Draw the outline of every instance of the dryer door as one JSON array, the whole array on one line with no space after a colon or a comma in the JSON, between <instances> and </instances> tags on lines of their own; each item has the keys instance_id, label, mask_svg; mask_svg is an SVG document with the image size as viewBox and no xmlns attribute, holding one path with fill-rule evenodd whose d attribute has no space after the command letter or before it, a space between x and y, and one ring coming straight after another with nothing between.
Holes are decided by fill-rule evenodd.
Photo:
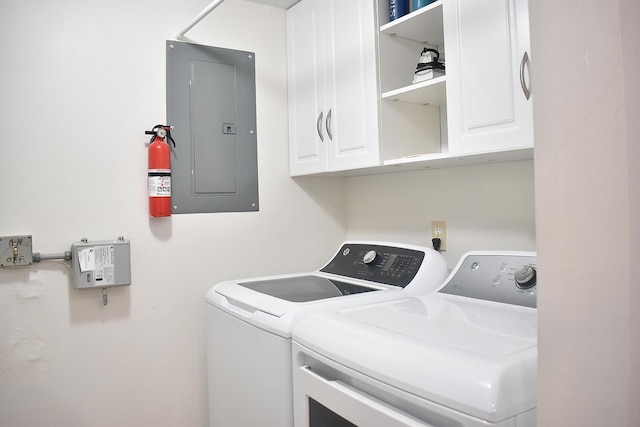
<instances>
[{"instance_id":1,"label":"dryer door","mask_svg":"<svg viewBox=\"0 0 640 427\"><path fill-rule=\"evenodd\" d=\"M296 389L294 400L296 406L295 417L295 426L307 427L329 425L335 427L349 427L383 425L387 427L431 426L358 390L339 380L330 380L314 372L307 366L301 366L295 373L295 385Z\"/></svg>"}]
</instances>

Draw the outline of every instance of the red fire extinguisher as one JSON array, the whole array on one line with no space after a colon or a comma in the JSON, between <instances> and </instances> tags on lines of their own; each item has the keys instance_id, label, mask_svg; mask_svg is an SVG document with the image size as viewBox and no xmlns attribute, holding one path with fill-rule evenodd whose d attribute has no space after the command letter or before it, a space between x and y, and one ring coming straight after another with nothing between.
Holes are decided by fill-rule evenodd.
<instances>
[{"instance_id":1,"label":"red fire extinguisher","mask_svg":"<svg viewBox=\"0 0 640 427\"><path fill-rule=\"evenodd\" d=\"M167 140L171 141L175 148L175 142L171 136L169 125L157 125L150 131L145 131L145 134L152 135L148 151L148 177L149 199L149 208L150 216L155 217L163 217L171 215L171 180L170 149Z\"/></svg>"}]
</instances>

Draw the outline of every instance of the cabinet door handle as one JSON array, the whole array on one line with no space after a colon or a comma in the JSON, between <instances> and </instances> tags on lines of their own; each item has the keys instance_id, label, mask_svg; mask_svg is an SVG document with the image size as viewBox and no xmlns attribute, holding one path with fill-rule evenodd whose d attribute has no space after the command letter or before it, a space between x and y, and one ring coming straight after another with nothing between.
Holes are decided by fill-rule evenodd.
<instances>
[{"instance_id":1,"label":"cabinet door handle","mask_svg":"<svg viewBox=\"0 0 640 427\"><path fill-rule=\"evenodd\" d=\"M327 133L331 141L333 139L331 131L331 126L332 110L330 109L328 113L326 123L326 127Z\"/></svg>"},{"instance_id":2,"label":"cabinet door handle","mask_svg":"<svg viewBox=\"0 0 640 427\"><path fill-rule=\"evenodd\" d=\"M526 84L525 79L525 66L529 61L528 51L527 53L526 50L521 61L520 68L520 81L522 89L527 100L529 100L530 96L530 91Z\"/></svg>"},{"instance_id":3,"label":"cabinet door handle","mask_svg":"<svg viewBox=\"0 0 640 427\"><path fill-rule=\"evenodd\" d=\"M319 114L317 121L317 132L322 142L324 139L322 133L322 127L323 113L322 110Z\"/></svg>"}]
</instances>

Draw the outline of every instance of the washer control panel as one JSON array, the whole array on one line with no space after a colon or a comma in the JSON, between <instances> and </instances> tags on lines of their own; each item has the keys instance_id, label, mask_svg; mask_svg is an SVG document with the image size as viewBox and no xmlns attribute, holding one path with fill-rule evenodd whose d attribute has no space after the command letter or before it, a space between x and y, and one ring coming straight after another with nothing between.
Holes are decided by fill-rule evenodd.
<instances>
[{"instance_id":1,"label":"washer control panel","mask_svg":"<svg viewBox=\"0 0 640 427\"><path fill-rule=\"evenodd\" d=\"M536 308L537 304L536 292L537 286L537 275L536 256L528 252L520 254L512 252L510 253L497 253L469 254L462 259L445 285L438 292L479 299Z\"/></svg>"},{"instance_id":2,"label":"washer control panel","mask_svg":"<svg viewBox=\"0 0 640 427\"><path fill-rule=\"evenodd\" d=\"M334 258L320 271L333 274L365 280L373 282L403 287L407 286L416 275L426 254L422 251L398 247L369 244L357 244L344 244Z\"/></svg>"}]
</instances>

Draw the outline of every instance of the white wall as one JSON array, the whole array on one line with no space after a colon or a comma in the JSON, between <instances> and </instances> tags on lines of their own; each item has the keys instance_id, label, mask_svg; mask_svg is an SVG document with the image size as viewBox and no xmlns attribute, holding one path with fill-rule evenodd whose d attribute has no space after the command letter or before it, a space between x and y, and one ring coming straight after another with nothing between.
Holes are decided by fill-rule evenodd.
<instances>
[{"instance_id":1,"label":"white wall","mask_svg":"<svg viewBox=\"0 0 640 427\"><path fill-rule=\"evenodd\" d=\"M132 287L109 290L109 306L102 307L100 290L73 291L66 263L53 261L18 270L0 269L0 426L202 426L207 424L203 294L211 285L224 279L314 269L326 260L346 236L344 198L341 178L291 180L288 176L285 37L284 11L239 0L228 0L188 34L193 42L256 52L259 184L261 211L256 213L177 215L167 219L149 219L147 206L145 130L165 120L165 43L207 4L199 0L162 1L148 0L10 0L0 4L0 36L4 41L0 79L0 115L2 122L0 145L0 235L33 234L34 250L45 254L68 251L71 243L85 236L91 240L111 239L121 235L132 240Z\"/></svg>"},{"instance_id":2,"label":"white wall","mask_svg":"<svg viewBox=\"0 0 640 427\"><path fill-rule=\"evenodd\" d=\"M540 426L640 426L638 403L640 397L638 313L640 294L636 276L640 242L640 188L638 138L640 56L638 51L640 7L635 0L597 1L564 1L539 0L530 3L532 36L532 76L536 146L536 217L540 286L538 296L539 330L539 393L538 422Z\"/></svg>"},{"instance_id":3,"label":"white wall","mask_svg":"<svg viewBox=\"0 0 640 427\"><path fill-rule=\"evenodd\" d=\"M535 251L534 194L533 161L518 161L443 169L407 172L364 177L353 177L346 180L347 221L349 238L374 238L380 240L401 241L431 247L431 220L446 220L447 250L442 253L447 260L449 267L453 268L463 253L470 250L498 249Z\"/></svg>"}]
</instances>

